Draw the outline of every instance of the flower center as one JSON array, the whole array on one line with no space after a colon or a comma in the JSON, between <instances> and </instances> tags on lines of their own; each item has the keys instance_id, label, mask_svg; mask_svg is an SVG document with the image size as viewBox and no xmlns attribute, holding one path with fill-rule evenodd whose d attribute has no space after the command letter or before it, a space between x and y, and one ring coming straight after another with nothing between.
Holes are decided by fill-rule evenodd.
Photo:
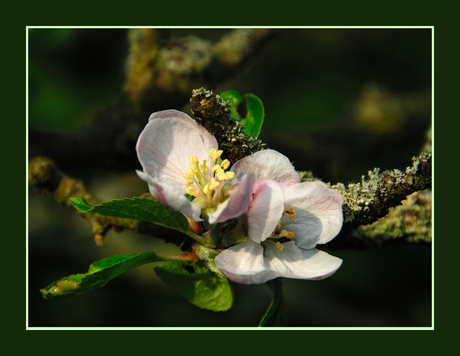
<instances>
[{"instance_id":1,"label":"flower center","mask_svg":"<svg viewBox=\"0 0 460 356\"><path fill-rule=\"evenodd\" d=\"M208 170L207 160L205 160L200 164L196 156L192 155L189 160L191 164L188 168L188 173L183 174L186 179L186 193L187 193L206 202L208 208L216 206L227 198L227 195L222 192L222 190L228 180L233 179L235 174L234 172L227 171L230 166L230 161L226 159L221 161L220 157L224 151L220 150L217 150L213 148L209 152L209 156L214 165L210 171Z\"/></svg>"},{"instance_id":2,"label":"flower center","mask_svg":"<svg viewBox=\"0 0 460 356\"><path fill-rule=\"evenodd\" d=\"M285 209L280 220L277 225L276 229L273 231L271 237L270 235L270 240L274 241L276 245L276 246L280 251L284 248L282 244L283 242L287 242L288 241L294 237L294 233L286 230L282 228L282 223L287 219L291 219L295 218L296 214L291 206L287 209Z\"/></svg>"}]
</instances>

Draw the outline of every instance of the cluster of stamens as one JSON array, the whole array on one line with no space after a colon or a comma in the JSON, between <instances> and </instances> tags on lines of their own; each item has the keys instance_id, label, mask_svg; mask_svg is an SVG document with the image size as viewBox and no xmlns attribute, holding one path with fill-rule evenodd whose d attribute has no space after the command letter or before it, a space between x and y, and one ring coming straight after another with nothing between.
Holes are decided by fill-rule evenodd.
<instances>
[{"instance_id":1,"label":"cluster of stamens","mask_svg":"<svg viewBox=\"0 0 460 356\"><path fill-rule=\"evenodd\" d=\"M189 160L191 164L188 168L188 173L183 174L186 179L186 193L187 193L195 197L201 196L210 201L220 192L225 182L234 178L235 173L233 172L227 171L230 166L230 161L226 159L221 161L220 157L224 151L213 148L209 151L209 155L214 165L209 173L208 171L207 160L203 160L203 163L200 164L196 156L192 155Z\"/></svg>"},{"instance_id":2,"label":"cluster of stamens","mask_svg":"<svg viewBox=\"0 0 460 356\"><path fill-rule=\"evenodd\" d=\"M271 238L280 239L284 238L287 239L291 239L294 237L294 233L281 228L282 224L282 221L286 215L287 214L289 219L291 219L295 218L296 214L291 206L290 208L284 210L281 219L278 223L276 228L272 233ZM284 248L281 242L279 240L275 242L276 246L280 251Z\"/></svg>"}]
</instances>

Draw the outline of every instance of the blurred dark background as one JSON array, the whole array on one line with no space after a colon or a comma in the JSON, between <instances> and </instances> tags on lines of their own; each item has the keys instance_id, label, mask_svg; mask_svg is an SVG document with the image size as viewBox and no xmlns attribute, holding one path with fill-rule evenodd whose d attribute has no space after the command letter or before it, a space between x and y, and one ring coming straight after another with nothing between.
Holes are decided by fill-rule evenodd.
<instances>
[{"instance_id":1,"label":"blurred dark background","mask_svg":"<svg viewBox=\"0 0 460 356\"><path fill-rule=\"evenodd\" d=\"M281 30L247 63L212 89L217 93L230 89L257 95L265 105L265 121L260 138L270 146L288 156L299 170L310 170L326 182L357 182L372 168L403 170L426 144L431 121L432 38L431 29L287 29ZM155 276L152 265L143 266L112 280L105 287L86 294L56 301L45 301L38 290L63 276L85 272L91 263L114 254L139 253L151 250L164 255L181 252L174 246L133 232L109 233L106 246L96 247L88 223L69 209L59 205L51 198L43 197L29 189L28 309L29 327L175 327L234 327L257 326L272 298L267 286L243 286L234 284L235 304L228 312L216 313L198 309L183 299ZM405 244L362 249L323 249L345 261L333 277L321 281L282 280L289 314L289 327L429 327L432 322L432 257L430 244ZM90 126L95 115L122 91L128 50L126 29L55 29L37 28L29 31L29 127L57 133L76 132ZM88 190L102 201L139 195L147 191L147 186L131 171L115 171L82 167L65 173L84 180ZM170 36L179 38L192 35L215 42L231 30L222 29L173 29ZM186 102L177 109L189 110Z\"/></svg>"}]
</instances>

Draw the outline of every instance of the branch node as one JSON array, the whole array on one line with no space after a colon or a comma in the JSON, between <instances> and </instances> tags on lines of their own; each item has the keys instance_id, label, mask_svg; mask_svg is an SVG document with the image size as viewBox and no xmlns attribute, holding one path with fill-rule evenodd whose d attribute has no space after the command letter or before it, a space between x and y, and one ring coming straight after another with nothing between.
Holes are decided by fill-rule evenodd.
<instances>
[{"instance_id":1,"label":"branch node","mask_svg":"<svg viewBox=\"0 0 460 356\"><path fill-rule=\"evenodd\" d=\"M214 94L212 90L207 90L202 88L192 90L192 96L190 100L191 109L197 122L208 130L216 139L220 148L224 151L223 157L228 159L233 164L237 161L253 153L265 149L266 145L256 137L246 134L243 130L243 125L230 117L231 108L227 101L223 100L218 94Z\"/></svg>"}]
</instances>

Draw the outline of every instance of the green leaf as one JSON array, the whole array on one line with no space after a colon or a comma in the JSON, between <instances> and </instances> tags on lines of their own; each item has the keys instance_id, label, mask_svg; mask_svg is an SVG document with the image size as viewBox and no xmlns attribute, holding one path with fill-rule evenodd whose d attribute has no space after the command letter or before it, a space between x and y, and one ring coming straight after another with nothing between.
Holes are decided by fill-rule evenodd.
<instances>
[{"instance_id":1,"label":"green leaf","mask_svg":"<svg viewBox=\"0 0 460 356\"><path fill-rule=\"evenodd\" d=\"M77 196L78 197L73 197L69 198L69 200L74 206L77 210L81 211L86 213L87 212L92 209L91 205L89 205L83 197Z\"/></svg>"},{"instance_id":2,"label":"green leaf","mask_svg":"<svg viewBox=\"0 0 460 356\"><path fill-rule=\"evenodd\" d=\"M82 274L78 274L69 276L54 282L42 289L40 291L45 299L56 299L72 295L85 293L97 288L105 286L111 279L133 268L149 263L165 261L165 259L157 255L153 252L148 252L141 254L129 254L118 256L113 256L96 262L89 266L88 273Z\"/></svg>"},{"instance_id":3,"label":"green leaf","mask_svg":"<svg viewBox=\"0 0 460 356\"><path fill-rule=\"evenodd\" d=\"M232 111L230 115L234 120L240 121L244 128L243 130L246 134L257 137L260 133L263 124L264 116L264 107L262 102L256 95L252 94L247 94L243 96L246 100L246 107L247 113L244 119L241 118L237 111L237 106L244 100L238 92L233 90L229 90L220 94L223 99L229 101L230 106L232 107Z\"/></svg>"},{"instance_id":4,"label":"green leaf","mask_svg":"<svg viewBox=\"0 0 460 356\"><path fill-rule=\"evenodd\" d=\"M231 114L230 112L230 117L238 121L241 121L241 118L237 111L237 108L239 104L243 101L243 97L240 94L240 93L234 90L230 90L220 94L221 98L222 98L227 101L228 101L232 109Z\"/></svg>"},{"instance_id":5,"label":"green leaf","mask_svg":"<svg viewBox=\"0 0 460 356\"><path fill-rule=\"evenodd\" d=\"M201 262L196 262L193 266L189 264L185 264L180 262L170 262L170 263L159 265L154 268L155 272L162 280L183 297L191 303L198 307L213 311L226 311L233 305L233 292L227 280L218 276L205 267Z\"/></svg>"},{"instance_id":6,"label":"green leaf","mask_svg":"<svg viewBox=\"0 0 460 356\"><path fill-rule=\"evenodd\" d=\"M260 133L262 127L264 116L264 108L261 100L256 96L252 94L245 94L247 109L247 115L245 119L241 121L241 122L244 127L244 132L252 136L258 137Z\"/></svg>"},{"instance_id":7,"label":"green leaf","mask_svg":"<svg viewBox=\"0 0 460 356\"><path fill-rule=\"evenodd\" d=\"M174 211L166 207L157 200L141 197L118 199L91 206L81 197L73 197L68 200L79 210L86 213L96 213L108 216L145 221L149 222L179 231L195 239L197 237L190 231L188 222L184 215L180 212Z\"/></svg>"},{"instance_id":8,"label":"green leaf","mask_svg":"<svg viewBox=\"0 0 460 356\"><path fill-rule=\"evenodd\" d=\"M262 319L259 325L261 327L265 326L266 327L283 326L287 326L287 313L286 304L282 290L281 279L277 278L277 279L267 282L268 287L270 288L273 293L273 299L266 313Z\"/></svg>"}]
</instances>

